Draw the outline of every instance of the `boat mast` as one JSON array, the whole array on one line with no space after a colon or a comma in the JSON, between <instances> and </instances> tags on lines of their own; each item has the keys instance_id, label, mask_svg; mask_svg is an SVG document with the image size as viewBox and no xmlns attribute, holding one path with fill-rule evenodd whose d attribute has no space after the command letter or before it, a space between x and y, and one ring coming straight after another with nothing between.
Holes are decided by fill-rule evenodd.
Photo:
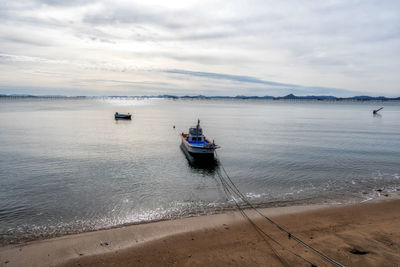
<instances>
[{"instance_id":1,"label":"boat mast","mask_svg":"<svg viewBox=\"0 0 400 267\"><path fill-rule=\"evenodd\" d=\"M200 120L198 118L197 130L196 141L198 141L199 131L200 124Z\"/></svg>"}]
</instances>

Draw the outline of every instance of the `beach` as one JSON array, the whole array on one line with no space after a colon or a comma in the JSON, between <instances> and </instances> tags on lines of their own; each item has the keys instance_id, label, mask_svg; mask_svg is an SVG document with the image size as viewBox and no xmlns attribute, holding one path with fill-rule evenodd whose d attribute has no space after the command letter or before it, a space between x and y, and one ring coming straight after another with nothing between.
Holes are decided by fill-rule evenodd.
<instances>
[{"instance_id":1,"label":"beach","mask_svg":"<svg viewBox=\"0 0 400 267\"><path fill-rule=\"evenodd\" d=\"M268 238L264 239L259 235L248 221L236 210L219 214L148 223L90 232L16 245L5 246L0 249L0 266L310 266L303 258L319 266L330 266L330 264L289 238L275 227L249 209L245 212L272 238L281 244L285 249L275 243ZM382 199L351 205L314 205L271 208L260 209L264 214L319 251L346 266L397 266L400 262L400 199L396 196L389 196Z\"/></svg>"}]
</instances>

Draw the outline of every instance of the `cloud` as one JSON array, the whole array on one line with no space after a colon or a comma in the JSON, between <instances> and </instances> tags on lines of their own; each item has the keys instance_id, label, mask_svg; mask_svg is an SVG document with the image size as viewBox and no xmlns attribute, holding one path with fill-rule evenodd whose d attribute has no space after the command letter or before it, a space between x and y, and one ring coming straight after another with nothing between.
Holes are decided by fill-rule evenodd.
<instances>
[{"instance_id":1,"label":"cloud","mask_svg":"<svg viewBox=\"0 0 400 267\"><path fill-rule=\"evenodd\" d=\"M185 17L184 12L179 14L170 10L166 9L163 10L155 8L147 8L143 6L132 3L128 4L113 5L112 7L103 5L102 7L95 11L89 11L82 20L85 22L93 25L126 24L150 24L173 29L185 27L186 23L179 18Z\"/></svg>"},{"instance_id":2,"label":"cloud","mask_svg":"<svg viewBox=\"0 0 400 267\"><path fill-rule=\"evenodd\" d=\"M2 54L0 52L0 62L24 62L43 63L62 64L68 62L64 60L57 60L45 58L20 55Z\"/></svg>"},{"instance_id":3,"label":"cloud","mask_svg":"<svg viewBox=\"0 0 400 267\"><path fill-rule=\"evenodd\" d=\"M15 85L26 81L26 76L40 88L53 87L73 88L77 85L96 90L120 90L121 86L126 86L132 93L155 90L177 92L189 91L206 93L243 94L265 94L283 92L290 89L308 93L322 92L340 94L368 94L399 95L400 43L400 2L395 0L381 1L370 0L308 1L239 0L225 1L144 1L101 0L97 1L75 0L70 1L54 0L30 0L24 1L0 1L0 81L4 84ZM131 81L130 85L109 81ZM75 82L71 77L76 77L76 81L87 79L84 83ZM109 80L106 86L96 81ZM50 76L52 72L65 74L61 75ZM153 84L138 84L146 80Z\"/></svg>"},{"instance_id":4,"label":"cloud","mask_svg":"<svg viewBox=\"0 0 400 267\"><path fill-rule=\"evenodd\" d=\"M47 41L31 39L22 37L23 36L1 36L0 39L0 41L5 42L15 43L32 45L37 46L50 46L50 45Z\"/></svg>"},{"instance_id":5,"label":"cloud","mask_svg":"<svg viewBox=\"0 0 400 267\"><path fill-rule=\"evenodd\" d=\"M69 6L74 6L78 5L80 6L92 3L92 1L88 0L67 0L69 1L61 0L36 0L32 2L39 4L37 5L43 5L43 4L51 6L62 6L60 7Z\"/></svg>"},{"instance_id":6,"label":"cloud","mask_svg":"<svg viewBox=\"0 0 400 267\"><path fill-rule=\"evenodd\" d=\"M164 70L164 72L169 73L177 74L188 75L206 78L219 79L242 82L247 83L252 83L268 85L284 87L299 87L299 85L289 84L277 82L263 80L258 78L248 76L234 75L217 73L203 72L199 72L184 70L179 70L173 69L175 70Z\"/></svg>"},{"instance_id":7,"label":"cloud","mask_svg":"<svg viewBox=\"0 0 400 267\"><path fill-rule=\"evenodd\" d=\"M98 83L113 83L123 85L150 85L154 87L159 86L169 86L172 84L164 82L145 81L136 81L122 80L104 79L85 79L81 81L83 81L93 83L91 82Z\"/></svg>"},{"instance_id":8,"label":"cloud","mask_svg":"<svg viewBox=\"0 0 400 267\"><path fill-rule=\"evenodd\" d=\"M236 75L216 73L203 72L199 72L184 70L162 70L162 72L174 74L193 76L207 79L224 80L230 81L237 82L243 87L248 88L247 90L250 92L256 92L261 95L270 92L274 92L275 94L282 95L282 93L286 93L317 94L329 94L350 95L351 91L345 89L324 87L318 86L310 86L294 84L283 83L271 81L264 80L256 77ZM266 85L269 87L261 87L255 88L248 85L251 84L262 85Z\"/></svg>"}]
</instances>

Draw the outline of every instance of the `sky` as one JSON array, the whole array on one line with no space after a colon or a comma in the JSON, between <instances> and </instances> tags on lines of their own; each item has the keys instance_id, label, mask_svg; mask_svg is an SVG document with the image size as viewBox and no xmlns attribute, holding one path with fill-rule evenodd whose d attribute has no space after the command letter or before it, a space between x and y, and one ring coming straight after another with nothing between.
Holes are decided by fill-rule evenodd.
<instances>
[{"instance_id":1,"label":"sky","mask_svg":"<svg viewBox=\"0 0 400 267\"><path fill-rule=\"evenodd\" d=\"M156 95L163 94L186 95L215 95L280 96L292 93L299 95L324 95L347 96L364 95L381 96L400 96L400 1L396 0L336 0L270 1L266 0L228 1L174 1L124 1L48 0L12 1L0 0L0 94L77 95Z\"/></svg>"}]
</instances>

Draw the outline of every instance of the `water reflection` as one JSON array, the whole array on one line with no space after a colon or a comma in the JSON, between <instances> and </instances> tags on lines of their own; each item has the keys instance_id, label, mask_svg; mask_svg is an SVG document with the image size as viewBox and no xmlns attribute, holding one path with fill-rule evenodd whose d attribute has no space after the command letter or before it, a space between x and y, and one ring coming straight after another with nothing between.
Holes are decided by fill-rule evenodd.
<instances>
[{"instance_id":1,"label":"water reflection","mask_svg":"<svg viewBox=\"0 0 400 267\"><path fill-rule=\"evenodd\" d=\"M188 159L188 164L190 168L193 173L198 173L206 175L214 175L216 171L219 166L219 163L217 159L209 160L206 161L202 160L194 160L192 161Z\"/></svg>"},{"instance_id":2,"label":"water reflection","mask_svg":"<svg viewBox=\"0 0 400 267\"><path fill-rule=\"evenodd\" d=\"M130 123L131 121L131 119L122 119L114 118L115 124L121 123L122 124Z\"/></svg>"},{"instance_id":3,"label":"water reflection","mask_svg":"<svg viewBox=\"0 0 400 267\"><path fill-rule=\"evenodd\" d=\"M382 118L382 115L378 113L373 113L373 117L376 118Z\"/></svg>"}]
</instances>

